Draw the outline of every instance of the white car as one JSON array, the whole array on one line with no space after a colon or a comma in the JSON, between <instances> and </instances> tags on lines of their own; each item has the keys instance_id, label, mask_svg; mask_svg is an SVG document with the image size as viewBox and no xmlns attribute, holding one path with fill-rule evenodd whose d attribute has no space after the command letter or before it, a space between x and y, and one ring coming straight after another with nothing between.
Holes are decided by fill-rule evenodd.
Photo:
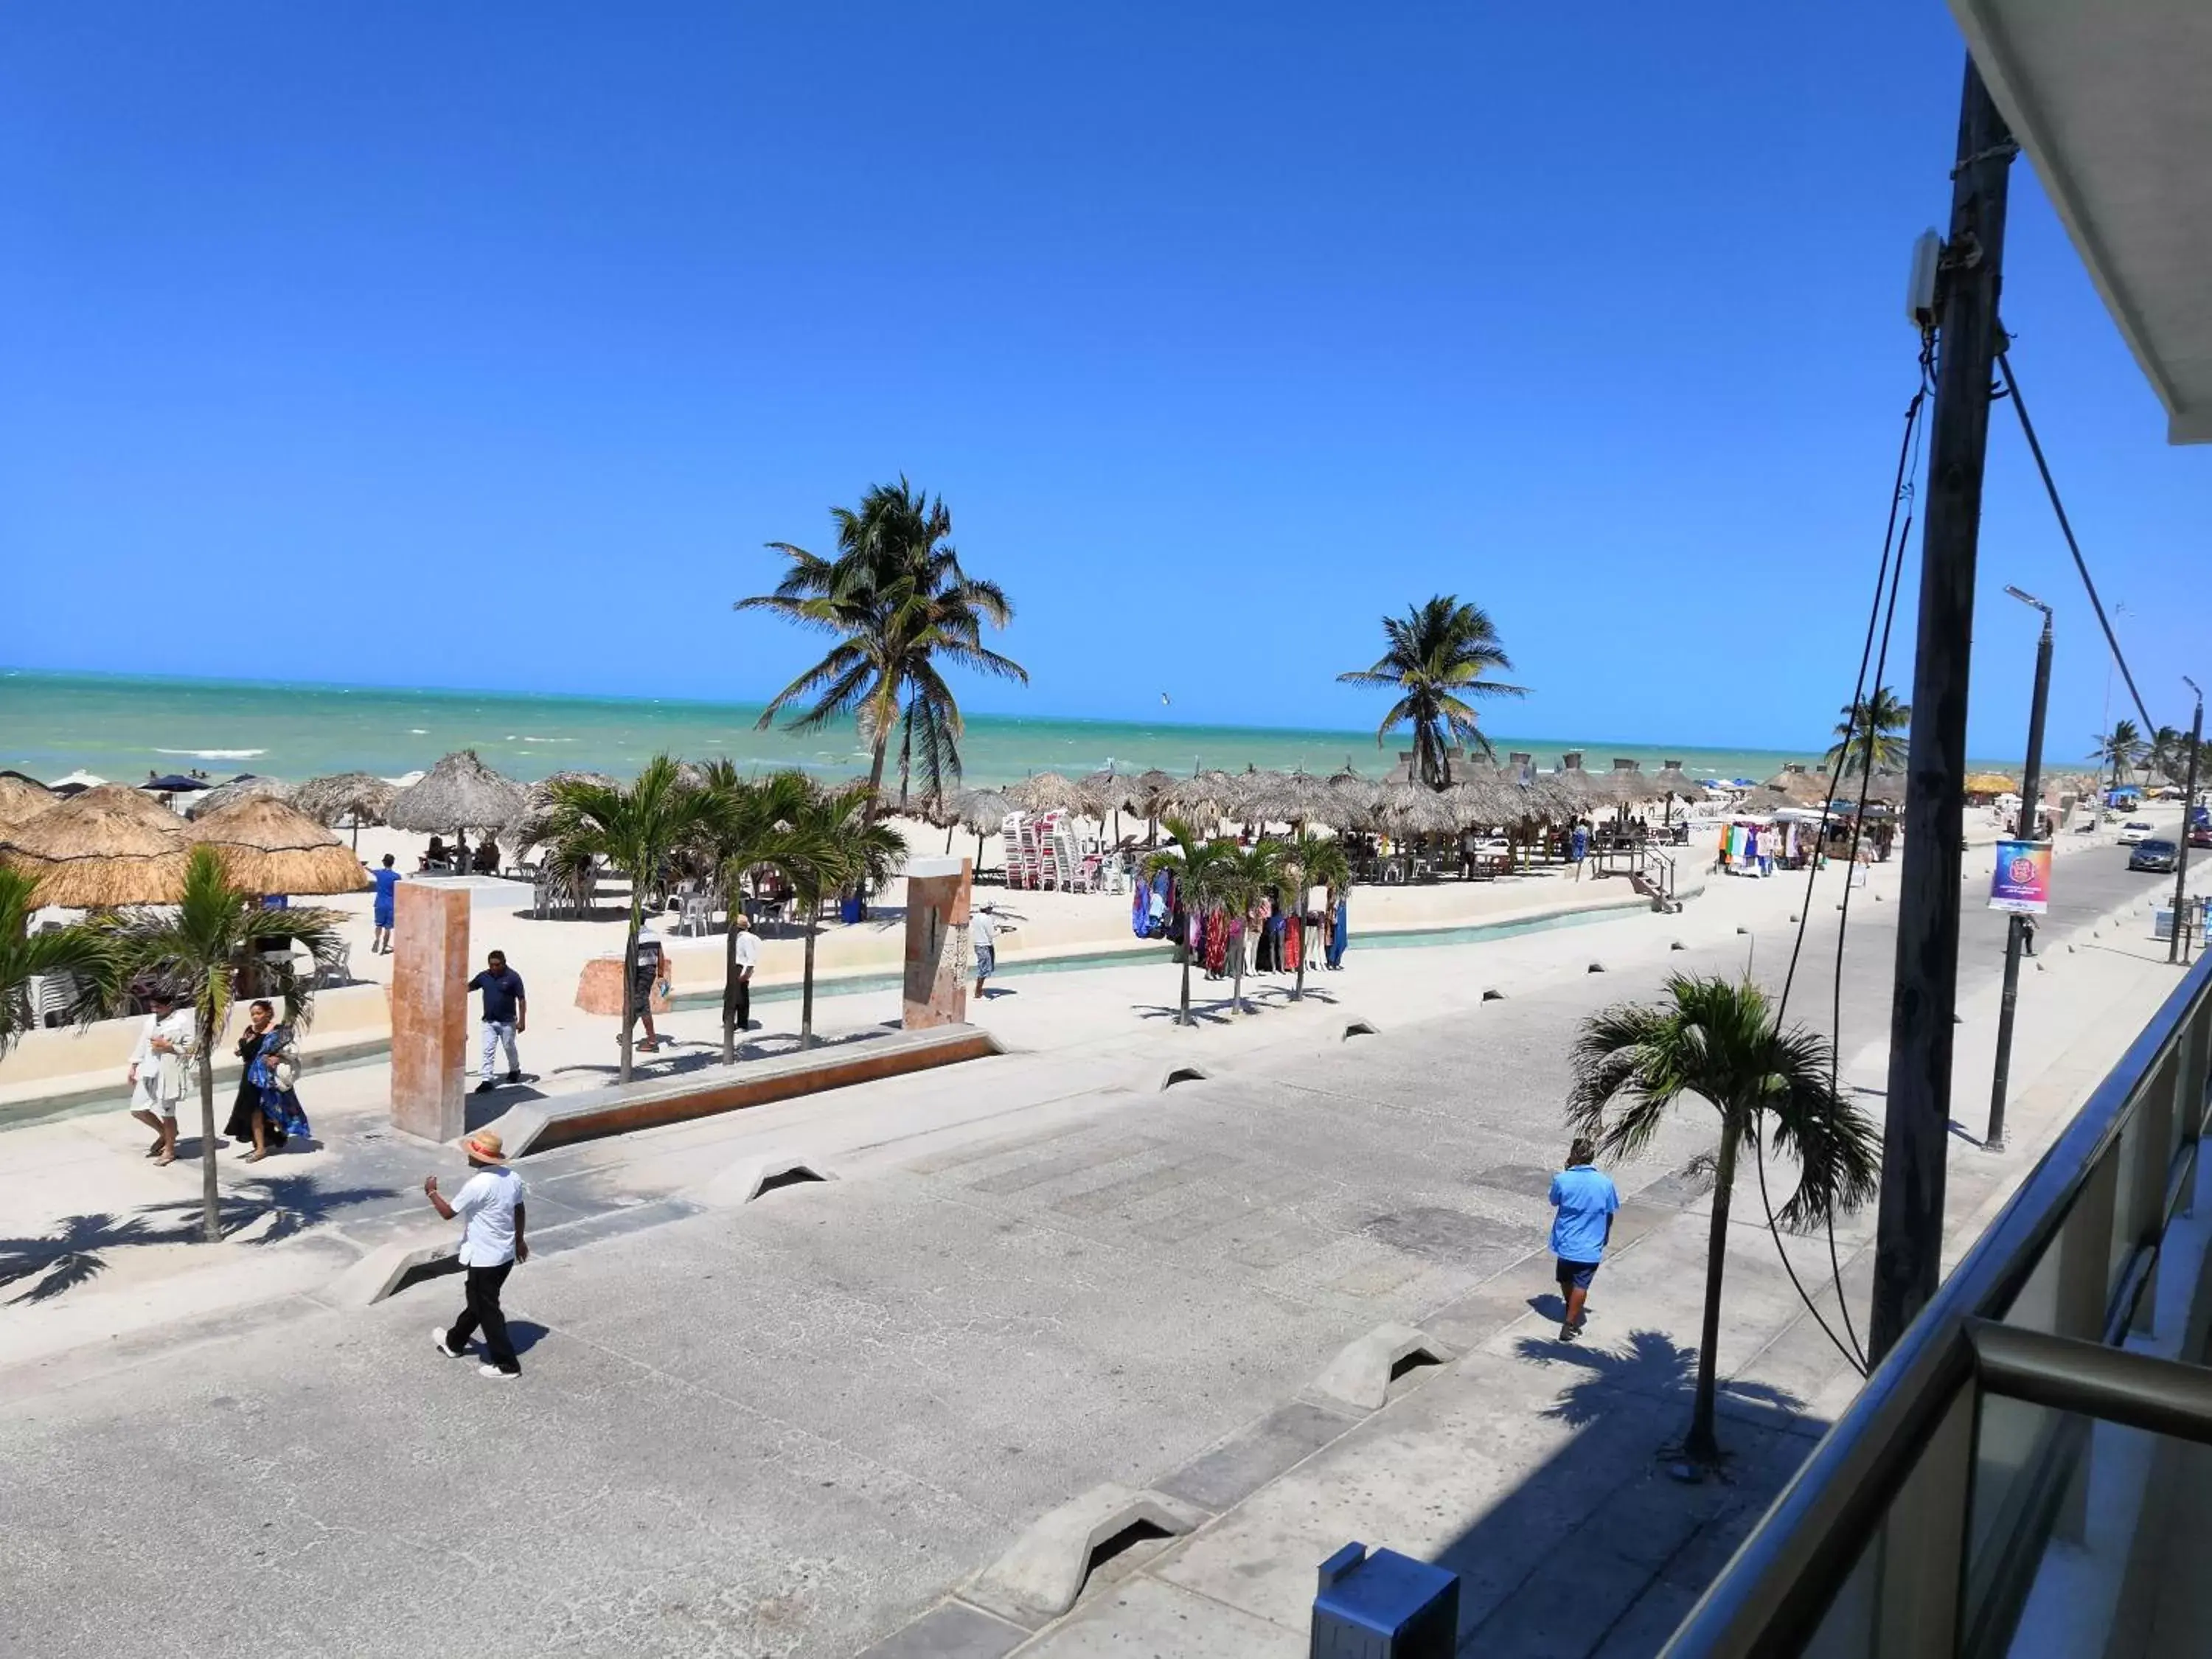
<instances>
[{"instance_id":1,"label":"white car","mask_svg":"<svg viewBox=\"0 0 2212 1659\"><path fill-rule=\"evenodd\" d=\"M2147 820L2130 819L2123 824L2118 837L2118 844L2133 846L2156 834L2154 824Z\"/></svg>"}]
</instances>

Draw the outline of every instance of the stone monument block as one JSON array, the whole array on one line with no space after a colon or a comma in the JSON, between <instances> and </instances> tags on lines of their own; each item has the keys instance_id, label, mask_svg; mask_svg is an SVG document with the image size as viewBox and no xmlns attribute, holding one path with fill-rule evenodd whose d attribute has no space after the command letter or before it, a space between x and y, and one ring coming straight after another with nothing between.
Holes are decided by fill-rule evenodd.
<instances>
[{"instance_id":1,"label":"stone monument block","mask_svg":"<svg viewBox=\"0 0 2212 1659\"><path fill-rule=\"evenodd\" d=\"M463 1133L471 939L471 895L468 890L403 880L395 891L392 1016L391 1117L395 1127L435 1141L448 1142Z\"/></svg>"},{"instance_id":2,"label":"stone monument block","mask_svg":"<svg viewBox=\"0 0 2212 1659\"><path fill-rule=\"evenodd\" d=\"M914 860L906 866L907 898L902 1024L909 1030L966 1023L967 926L969 921L972 863L969 859L940 857Z\"/></svg>"}]
</instances>

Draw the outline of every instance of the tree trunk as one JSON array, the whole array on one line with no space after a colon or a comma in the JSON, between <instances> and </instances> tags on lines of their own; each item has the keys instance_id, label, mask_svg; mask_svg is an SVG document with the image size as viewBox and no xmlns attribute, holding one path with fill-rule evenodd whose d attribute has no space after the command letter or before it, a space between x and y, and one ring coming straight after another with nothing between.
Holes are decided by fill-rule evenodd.
<instances>
[{"instance_id":1,"label":"tree trunk","mask_svg":"<svg viewBox=\"0 0 2212 1659\"><path fill-rule=\"evenodd\" d=\"M1186 938L1180 949L1182 962L1180 1008L1177 1024L1183 1026L1191 1026L1194 1023L1190 1009L1190 976L1192 952L1188 947Z\"/></svg>"},{"instance_id":2,"label":"tree trunk","mask_svg":"<svg viewBox=\"0 0 2212 1659\"><path fill-rule=\"evenodd\" d=\"M738 931L733 924L741 913L739 896L734 890L726 897L728 920L726 924L726 975L722 1009L723 1064L733 1064L736 1057L734 1020L734 999L738 971L735 946Z\"/></svg>"},{"instance_id":3,"label":"tree trunk","mask_svg":"<svg viewBox=\"0 0 2212 1659\"><path fill-rule=\"evenodd\" d=\"M624 954L622 993L622 1019L618 1082L626 1085L632 1079L632 1029L634 1018L634 987L638 936L641 923L641 908L639 896L634 890Z\"/></svg>"},{"instance_id":4,"label":"tree trunk","mask_svg":"<svg viewBox=\"0 0 2212 1659\"><path fill-rule=\"evenodd\" d=\"M199 1017L199 1054L197 1060L201 1106L204 1243L216 1243L222 1240L214 1092L212 1075L212 1048L216 1036L210 1012L204 1011Z\"/></svg>"},{"instance_id":5,"label":"tree trunk","mask_svg":"<svg viewBox=\"0 0 2212 1659\"><path fill-rule=\"evenodd\" d=\"M1716 1463L1722 1455L1715 1429L1717 1358L1730 1200L1740 1133L1733 1116L1725 1116L1713 1191L1705 1302L1692 1425L1684 1450L1692 1462Z\"/></svg>"},{"instance_id":6,"label":"tree trunk","mask_svg":"<svg viewBox=\"0 0 2212 1659\"><path fill-rule=\"evenodd\" d=\"M908 806L912 737L911 724L911 706L902 721L902 740L899 758L899 783L898 801L900 811L903 814Z\"/></svg>"},{"instance_id":7,"label":"tree trunk","mask_svg":"<svg viewBox=\"0 0 2212 1659\"><path fill-rule=\"evenodd\" d=\"M1241 1013L1246 1012L1242 994L1242 987L1249 940L1249 922L1248 919L1244 929L1239 931L1230 941L1231 952L1233 956L1231 1008L1233 1012Z\"/></svg>"},{"instance_id":8,"label":"tree trunk","mask_svg":"<svg viewBox=\"0 0 2212 1659\"><path fill-rule=\"evenodd\" d=\"M1306 901L1310 898L1310 888L1304 888L1299 896L1294 920L1298 929L1299 947L1292 1001L1301 1001L1310 942L1306 936L1304 920L1306 911ZM1288 937L1291 922L1285 921L1285 937Z\"/></svg>"},{"instance_id":9,"label":"tree trunk","mask_svg":"<svg viewBox=\"0 0 2212 1659\"><path fill-rule=\"evenodd\" d=\"M802 988L802 1016L799 1047L802 1051L813 1046L812 1018L815 960L819 894L802 895L806 909Z\"/></svg>"}]
</instances>

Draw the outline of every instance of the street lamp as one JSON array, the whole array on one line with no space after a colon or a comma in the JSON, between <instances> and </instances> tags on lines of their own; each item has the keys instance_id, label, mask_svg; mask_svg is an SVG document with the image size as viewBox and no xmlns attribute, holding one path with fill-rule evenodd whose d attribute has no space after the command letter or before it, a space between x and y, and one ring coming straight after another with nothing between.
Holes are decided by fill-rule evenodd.
<instances>
[{"instance_id":1,"label":"street lamp","mask_svg":"<svg viewBox=\"0 0 2212 1659\"><path fill-rule=\"evenodd\" d=\"M2042 613L2043 623L2038 647L2017 838L2029 842L2040 841L2040 764L2053 645L2052 608L2017 586L2007 585L2005 592ZM2005 1143L2004 1117L2016 1008L2019 968L2028 920L2016 912L2008 917L2001 1007L1985 1150L2002 1151Z\"/></svg>"},{"instance_id":2,"label":"street lamp","mask_svg":"<svg viewBox=\"0 0 2212 1659\"><path fill-rule=\"evenodd\" d=\"M2192 723L2184 805L2184 820L2180 834L2178 854L2172 928L2169 945L2169 963L2186 962L2185 899L2186 875L2197 780L2198 750L2202 738L2203 703L2203 693L2193 680L2185 675L2181 677L2196 698Z\"/></svg>"}]
</instances>

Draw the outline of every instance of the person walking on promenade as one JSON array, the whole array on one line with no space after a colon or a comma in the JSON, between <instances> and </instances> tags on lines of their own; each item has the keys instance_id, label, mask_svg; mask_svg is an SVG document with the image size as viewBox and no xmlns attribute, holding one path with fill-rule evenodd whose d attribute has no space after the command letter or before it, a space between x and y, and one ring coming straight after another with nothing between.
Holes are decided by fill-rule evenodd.
<instances>
[{"instance_id":1,"label":"person walking on promenade","mask_svg":"<svg viewBox=\"0 0 2212 1659\"><path fill-rule=\"evenodd\" d=\"M975 908L971 916L970 936L976 996L979 1000L987 1000L986 982L995 969L995 906L985 904Z\"/></svg>"},{"instance_id":2,"label":"person walking on promenade","mask_svg":"<svg viewBox=\"0 0 2212 1659\"><path fill-rule=\"evenodd\" d=\"M643 1021L645 1037L637 1046L640 1052L657 1052L659 1045L652 1008L653 997L657 994L665 996L670 984L667 954L661 938L647 921L641 924L637 938L630 1001L634 1015Z\"/></svg>"},{"instance_id":3,"label":"person walking on promenade","mask_svg":"<svg viewBox=\"0 0 2212 1659\"><path fill-rule=\"evenodd\" d=\"M264 1096L265 1066L258 1077L255 1066L263 1055L264 1045L280 1048L287 1038L270 1039L276 1030L273 1003L259 999L250 1005L246 1026L235 1048L242 1066L232 1111L222 1133L230 1139L252 1147L252 1161L257 1161L271 1150L283 1150L286 1139L281 1122L270 1118Z\"/></svg>"},{"instance_id":4,"label":"person walking on promenade","mask_svg":"<svg viewBox=\"0 0 2212 1659\"><path fill-rule=\"evenodd\" d=\"M197 1037L193 1010L180 1006L173 994L158 989L148 997L151 1009L130 1060L125 1082L132 1095L131 1116L155 1132L155 1139L146 1155L164 1166L175 1161L179 1104L185 1090L186 1062L195 1052Z\"/></svg>"},{"instance_id":5,"label":"person walking on promenade","mask_svg":"<svg viewBox=\"0 0 2212 1659\"><path fill-rule=\"evenodd\" d=\"M1611 1178L1595 1168L1595 1147L1587 1138L1577 1138L1571 1145L1567 1168L1553 1177L1548 1199L1557 1212L1551 1236L1551 1248L1557 1260L1557 1280L1565 1305L1559 1340L1572 1342L1582 1334L1588 1292L1607 1243L1613 1216L1620 1207L1619 1194Z\"/></svg>"},{"instance_id":6,"label":"person walking on promenade","mask_svg":"<svg viewBox=\"0 0 2212 1659\"><path fill-rule=\"evenodd\" d=\"M726 1012L732 1030L741 1036L750 1026L750 987L759 960L759 945L748 916L740 909L732 915L728 925L736 935L732 946L735 971L727 988L730 1006Z\"/></svg>"},{"instance_id":7,"label":"person walking on promenade","mask_svg":"<svg viewBox=\"0 0 2212 1659\"><path fill-rule=\"evenodd\" d=\"M1570 831L1569 844L1570 857L1574 866L1574 878L1578 881L1582 878L1583 864L1588 855L1589 834L1588 826L1583 820L1577 818L1572 822Z\"/></svg>"},{"instance_id":8,"label":"person walking on promenade","mask_svg":"<svg viewBox=\"0 0 2212 1659\"><path fill-rule=\"evenodd\" d=\"M373 915L374 931L371 953L390 954L392 947L392 935L394 924L394 891L402 877L396 868L394 855L386 853L382 859L381 866L371 872L375 889Z\"/></svg>"},{"instance_id":9,"label":"person walking on promenade","mask_svg":"<svg viewBox=\"0 0 2212 1659\"><path fill-rule=\"evenodd\" d=\"M422 1189L434 1210L447 1220L461 1219L465 1227L458 1259L465 1273L465 1309L452 1328L433 1327L434 1346L446 1358L464 1358L470 1338L481 1328L486 1359L478 1366L481 1376L502 1379L516 1378L521 1372L501 1304L502 1286L515 1264L528 1261L524 1182L506 1164L501 1136L482 1130L462 1142L474 1173L450 1201L440 1192L436 1176L426 1176Z\"/></svg>"},{"instance_id":10,"label":"person walking on promenade","mask_svg":"<svg viewBox=\"0 0 2212 1659\"><path fill-rule=\"evenodd\" d=\"M486 969L469 981L468 990L481 992L483 1027L480 1079L476 1093L494 1091L495 1051L503 1044L507 1064L506 1081L511 1085L522 1081L515 1039L526 1030L526 995L522 978L508 967L502 951L489 951Z\"/></svg>"}]
</instances>

